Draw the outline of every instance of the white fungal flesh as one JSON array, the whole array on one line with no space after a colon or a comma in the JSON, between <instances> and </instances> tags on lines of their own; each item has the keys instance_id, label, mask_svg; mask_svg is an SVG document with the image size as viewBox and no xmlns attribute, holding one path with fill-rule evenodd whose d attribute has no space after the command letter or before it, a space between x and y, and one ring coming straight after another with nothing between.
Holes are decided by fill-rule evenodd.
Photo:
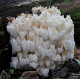
<instances>
[{"instance_id":1,"label":"white fungal flesh","mask_svg":"<svg viewBox=\"0 0 80 80\"><path fill-rule=\"evenodd\" d=\"M10 42L12 46L12 53L17 55L16 57L12 57L12 63L11 61L10 66L14 68L14 69L18 69L27 65L27 64L31 67L35 68L38 72L39 74L44 76L48 76L49 70L50 69L54 70L56 68L57 64L56 62L63 62L73 58L74 56L74 44L75 46L74 37L74 26L73 22L68 14L66 18L63 17L65 16L61 16L60 10L53 6L53 7L48 9L43 7L41 7L35 8L37 7L32 8L33 16L30 14L27 15L23 13L11 22L11 23L9 22L7 26L7 30L10 34L11 35ZM36 14L33 13L39 9L40 11L41 9L41 14L39 16Z\"/></svg>"}]
</instances>

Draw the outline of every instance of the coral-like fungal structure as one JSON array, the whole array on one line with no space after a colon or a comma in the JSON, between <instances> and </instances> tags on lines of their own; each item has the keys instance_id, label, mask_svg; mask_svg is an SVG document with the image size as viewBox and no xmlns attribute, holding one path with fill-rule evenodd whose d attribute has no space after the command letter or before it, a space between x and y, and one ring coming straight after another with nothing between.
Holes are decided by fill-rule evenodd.
<instances>
[{"instance_id":1,"label":"coral-like fungal structure","mask_svg":"<svg viewBox=\"0 0 80 80\"><path fill-rule=\"evenodd\" d=\"M59 10L54 6L50 8L38 7L39 8L33 7L32 10L33 14L25 14L23 13L14 19L13 20L13 21L8 23L7 28L7 30L10 34L10 42L12 46L12 54L17 54L17 56L11 58L12 62L11 61L10 66L14 68L15 69L20 69L24 67L25 66L26 68L28 64L31 68L32 67L37 70L40 75L48 77L49 69L54 70L58 64L57 63L57 62L61 62L60 65L62 65L61 63L66 61L70 59L73 59L74 55L74 44L75 46L74 37L74 25L72 20L68 14L66 18L65 19L63 15L61 16L60 10Z\"/></svg>"}]
</instances>

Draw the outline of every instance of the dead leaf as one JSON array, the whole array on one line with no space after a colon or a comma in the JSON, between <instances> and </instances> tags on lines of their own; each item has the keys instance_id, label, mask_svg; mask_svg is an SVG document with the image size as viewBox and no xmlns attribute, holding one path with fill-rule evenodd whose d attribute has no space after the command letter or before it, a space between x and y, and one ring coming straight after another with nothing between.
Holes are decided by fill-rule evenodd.
<instances>
[{"instance_id":1,"label":"dead leaf","mask_svg":"<svg viewBox=\"0 0 80 80\"><path fill-rule=\"evenodd\" d=\"M23 73L21 77L23 79L39 79L37 71L27 71L23 72Z\"/></svg>"},{"instance_id":2,"label":"dead leaf","mask_svg":"<svg viewBox=\"0 0 80 80\"><path fill-rule=\"evenodd\" d=\"M3 50L8 50L10 48L6 48Z\"/></svg>"},{"instance_id":3,"label":"dead leaf","mask_svg":"<svg viewBox=\"0 0 80 80\"><path fill-rule=\"evenodd\" d=\"M66 65L62 70L58 71L56 71L58 72L54 74L54 77L62 77L66 76L67 73L69 69L68 69Z\"/></svg>"}]
</instances>

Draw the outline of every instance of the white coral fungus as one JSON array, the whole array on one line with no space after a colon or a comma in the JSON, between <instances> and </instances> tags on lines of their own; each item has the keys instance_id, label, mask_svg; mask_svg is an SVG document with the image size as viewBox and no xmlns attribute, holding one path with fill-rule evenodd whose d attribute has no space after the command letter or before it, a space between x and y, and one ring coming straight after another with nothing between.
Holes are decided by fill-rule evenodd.
<instances>
[{"instance_id":1,"label":"white coral fungus","mask_svg":"<svg viewBox=\"0 0 80 80\"><path fill-rule=\"evenodd\" d=\"M47 9L47 8L40 7L36 8L37 7L32 8L32 10L33 14L24 14L24 13L19 16L10 23L10 21L7 26L7 30L10 34L11 35L10 40L10 42L12 46L12 54L17 54L17 56L16 57L12 57L12 61L9 65L15 69L19 69L27 65L30 65L28 66L32 67L37 70L40 75L44 76L48 76L49 70L49 69L54 70L56 68L57 64L57 62L61 62L66 61L70 59L73 59L74 55L74 44L75 46L74 37L74 26L73 22L68 14L66 18L63 17L65 16L61 16L60 10L53 6L53 7ZM36 10L40 10L41 12L41 14L40 15L34 14Z\"/></svg>"}]
</instances>

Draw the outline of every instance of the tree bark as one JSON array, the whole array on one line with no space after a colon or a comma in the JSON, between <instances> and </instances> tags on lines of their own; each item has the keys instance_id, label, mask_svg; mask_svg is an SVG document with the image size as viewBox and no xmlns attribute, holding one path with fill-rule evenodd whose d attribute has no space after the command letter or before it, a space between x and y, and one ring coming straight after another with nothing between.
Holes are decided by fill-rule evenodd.
<instances>
[{"instance_id":1,"label":"tree bark","mask_svg":"<svg viewBox=\"0 0 80 80\"><path fill-rule=\"evenodd\" d=\"M58 7L59 9L63 9L67 12L65 13L69 13L71 11L75 12L80 9L80 0L72 0L72 2L64 3L66 2L59 3L55 6Z\"/></svg>"},{"instance_id":2,"label":"tree bark","mask_svg":"<svg viewBox=\"0 0 80 80\"><path fill-rule=\"evenodd\" d=\"M33 0L15 0L14 1L10 0L4 0L6 1L2 0L0 2L0 17L12 16L16 16L20 14L21 13L26 11L31 12L31 8L36 5L34 4ZM80 0L69 0L71 1L67 3L63 2L65 0L54 0L52 5L50 6L54 6L58 7L58 9L63 9L67 12L65 13L69 13L71 11L75 12L80 9ZM58 3L55 5L55 2L58 2L60 3ZM34 0L35 1L41 1L39 0ZM42 0L44 1L46 0ZM32 1L32 2L31 3L31 1Z\"/></svg>"}]
</instances>

